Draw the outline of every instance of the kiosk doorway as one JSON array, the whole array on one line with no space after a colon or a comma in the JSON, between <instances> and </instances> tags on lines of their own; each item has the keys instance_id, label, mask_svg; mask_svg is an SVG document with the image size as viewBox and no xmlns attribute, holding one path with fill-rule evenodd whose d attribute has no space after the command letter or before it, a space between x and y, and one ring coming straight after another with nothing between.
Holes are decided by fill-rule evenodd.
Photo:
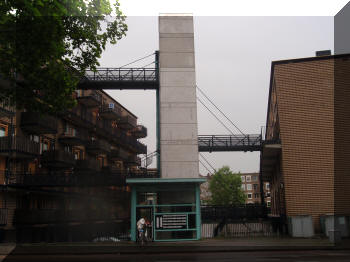
<instances>
[{"instance_id":1,"label":"kiosk doorway","mask_svg":"<svg viewBox=\"0 0 350 262\"><path fill-rule=\"evenodd\" d=\"M153 241L173 241L196 240L200 239L200 231L201 227L200 214L200 195L199 184L205 181L205 179L196 178L190 179L154 179L149 178L145 179L127 179L127 183L131 185L132 190L131 205L131 239L136 242L136 223L142 216L151 222L151 234Z\"/></svg>"}]
</instances>

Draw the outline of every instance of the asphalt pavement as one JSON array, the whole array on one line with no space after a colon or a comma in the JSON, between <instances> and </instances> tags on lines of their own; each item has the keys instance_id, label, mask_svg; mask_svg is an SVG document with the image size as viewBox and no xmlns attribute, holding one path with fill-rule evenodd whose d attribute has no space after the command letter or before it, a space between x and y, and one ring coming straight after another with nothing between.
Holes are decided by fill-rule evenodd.
<instances>
[{"instance_id":1,"label":"asphalt pavement","mask_svg":"<svg viewBox=\"0 0 350 262\"><path fill-rule=\"evenodd\" d=\"M84 261L88 262L93 261L115 261L134 262L138 261L147 262L179 262L204 261L227 262L231 261L250 262L275 261L292 262L345 262L350 260L350 251L336 251L315 250L313 251L268 251L246 252L223 252L201 253L172 253L150 254L97 254L83 255L79 254L73 255L19 255L11 254L3 261L10 262L18 261L39 262L43 261L48 262L54 262L63 261L67 262L74 261Z\"/></svg>"},{"instance_id":2,"label":"asphalt pavement","mask_svg":"<svg viewBox=\"0 0 350 262\"><path fill-rule=\"evenodd\" d=\"M344 239L341 244L335 245L325 238L299 239L286 237L284 238L273 238L263 237L261 238L206 239L198 241L178 242L151 242L144 246L141 246L133 242L93 243L48 243L26 244L6 244L0 245L0 261L102 261L155 261L159 262L166 261L277 261L281 260L288 261L350 261L350 239Z\"/></svg>"}]
</instances>

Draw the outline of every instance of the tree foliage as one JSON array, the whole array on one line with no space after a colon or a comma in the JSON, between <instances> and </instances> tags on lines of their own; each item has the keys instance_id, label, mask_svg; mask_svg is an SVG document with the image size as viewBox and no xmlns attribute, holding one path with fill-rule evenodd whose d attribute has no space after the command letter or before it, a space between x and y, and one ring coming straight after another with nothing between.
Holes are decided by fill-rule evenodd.
<instances>
[{"instance_id":1,"label":"tree foliage","mask_svg":"<svg viewBox=\"0 0 350 262\"><path fill-rule=\"evenodd\" d=\"M242 183L241 178L239 173L237 174L232 173L232 172L228 166L224 166L213 174L209 181L209 190L211 193L211 197L208 203L214 205L234 205L245 204L246 196L243 191L241 187Z\"/></svg>"},{"instance_id":2,"label":"tree foliage","mask_svg":"<svg viewBox=\"0 0 350 262\"><path fill-rule=\"evenodd\" d=\"M75 104L72 94L85 70L89 68L94 69L99 65L98 60L106 46L108 42L114 44L126 35L127 27L125 23L125 17L120 10L118 0L114 0L114 8L108 0L5 0L0 2L0 78L10 83L7 87L2 86L1 93L6 95L19 108L25 108L36 111L43 112L49 111L54 112L61 111Z\"/></svg>"}]
</instances>

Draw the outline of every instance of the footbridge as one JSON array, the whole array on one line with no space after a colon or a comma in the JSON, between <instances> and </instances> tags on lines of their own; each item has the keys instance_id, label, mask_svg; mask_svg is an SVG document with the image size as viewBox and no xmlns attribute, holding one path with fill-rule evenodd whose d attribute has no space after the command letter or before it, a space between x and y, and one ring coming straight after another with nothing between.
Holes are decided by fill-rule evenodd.
<instances>
[{"instance_id":1,"label":"footbridge","mask_svg":"<svg viewBox=\"0 0 350 262\"><path fill-rule=\"evenodd\" d=\"M238 151L242 151L246 152L249 151L251 152L256 151L260 151L262 146L262 138L261 134L254 134L250 135L198 135L198 144L199 152L219 152Z\"/></svg>"},{"instance_id":2,"label":"footbridge","mask_svg":"<svg viewBox=\"0 0 350 262\"><path fill-rule=\"evenodd\" d=\"M86 70L85 75L81 77L81 79L78 85L78 89L109 90L117 89L122 90L156 90L158 95L160 83L159 82L159 54L157 50L155 53L146 56L127 64L130 65L136 62L139 62L147 58L154 56L152 62L143 67L127 68L123 66L116 68L97 68L94 70ZM198 135L198 146L199 152L220 152L241 151L245 152L260 151L262 144L262 138L261 134L244 134L238 129L241 134L237 135L233 134L229 129L230 135ZM200 88L200 92L204 94L205 97L209 99ZM199 103L204 103L198 97ZM148 67L150 65L155 65L152 68ZM158 97L157 99L157 106L158 104Z\"/></svg>"}]
</instances>

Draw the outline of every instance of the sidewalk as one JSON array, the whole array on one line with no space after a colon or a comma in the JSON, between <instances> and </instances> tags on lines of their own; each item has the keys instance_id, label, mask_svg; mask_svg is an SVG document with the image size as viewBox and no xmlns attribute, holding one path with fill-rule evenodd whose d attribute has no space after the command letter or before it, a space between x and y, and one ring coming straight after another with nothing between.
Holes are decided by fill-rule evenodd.
<instances>
[{"instance_id":1,"label":"sidewalk","mask_svg":"<svg viewBox=\"0 0 350 262\"><path fill-rule=\"evenodd\" d=\"M350 239L344 239L341 245L334 245L326 239L306 239L284 238L237 238L233 239L209 239L197 241L179 242L157 242L149 243L144 246L140 246L132 242L102 243L53 243L48 244L44 243L34 244L17 244L13 250L6 244L0 245L0 255L5 255L9 253L22 255L27 254L117 254L132 254L155 253L177 253L210 252L224 252L255 251L280 251L303 250L350 250Z\"/></svg>"}]
</instances>

